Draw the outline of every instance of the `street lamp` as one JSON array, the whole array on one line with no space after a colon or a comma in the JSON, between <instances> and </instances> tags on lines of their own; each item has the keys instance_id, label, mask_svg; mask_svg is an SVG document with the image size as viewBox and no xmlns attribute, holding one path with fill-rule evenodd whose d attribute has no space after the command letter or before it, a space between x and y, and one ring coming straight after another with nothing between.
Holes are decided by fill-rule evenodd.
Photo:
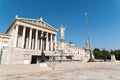
<instances>
[{"instance_id":1,"label":"street lamp","mask_svg":"<svg viewBox=\"0 0 120 80\"><path fill-rule=\"evenodd\" d=\"M40 38L42 41L42 47L41 58L40 60L43 64L45 62L45 58L44 47L44 42L46 38L45 36L40 36Z\"/></svg>"},{"instance_id":2,"label":"street lamp","mask_svg":"<svg viewBox=\"0 0 120 80\"><path fill-rule=\"evenodd\" d=\"M94 60L92 56L92 52L90 46L90 41L88 29L88 20L87 13L85 13L86 19L86 29L88 40L89 47L90 55L90 60L89 58L88 62L94 62Z\"/></svg>"},{"instance_id":3,"label":"street lamp","mask_svg":"<svg viewBox=\"0 0 120 80\"><path fill-rule=\"evenodd\" d=\"M60 62L62 62L63 52L63 50L61 50L61 58Z\"/></svg>"},{"instance_id":4,"label":"street lamp","mask_svg":"<svg viewBox=\"0 0 120 80\"><path fill-rule=\"evenodd\" d=\"M2 54L3 50L2 41L0 39L0 66L1 64L2 58Z\"/></svg>"},{"instance_id":5,"label":"street lamp","mask_svg":"<svg viewBox=\"0 0 120 80\"><path fill-rule=\"evenodd\" d=\"M3 49L1 47L0 52L0 64L1 66L2 56L2 51Z\"/></svg>"}]
</instances>

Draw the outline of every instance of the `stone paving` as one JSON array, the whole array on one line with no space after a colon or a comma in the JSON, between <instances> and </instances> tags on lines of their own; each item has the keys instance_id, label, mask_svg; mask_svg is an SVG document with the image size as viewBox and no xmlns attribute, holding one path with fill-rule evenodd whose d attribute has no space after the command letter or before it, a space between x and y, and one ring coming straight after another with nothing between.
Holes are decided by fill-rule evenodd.
<instances>
[{"instance_id":1,"label":"stone paving","mask_svg":"<svg viewBox=\"0 0 120 80\"><path fill-rule=\"evenodd\" d=\"M90 63L74 62L64 62L60 63L56 62L58 63L54 63L54 71L53 68L47 67L49 68L40 68L38 64L34 65L14 65L4 66L0 66L0 80L120 80L120 62L115 63L107 62L94 62ZM52 66L53 66L53 63L47 63Z\"/></svg>"}]
</instances>

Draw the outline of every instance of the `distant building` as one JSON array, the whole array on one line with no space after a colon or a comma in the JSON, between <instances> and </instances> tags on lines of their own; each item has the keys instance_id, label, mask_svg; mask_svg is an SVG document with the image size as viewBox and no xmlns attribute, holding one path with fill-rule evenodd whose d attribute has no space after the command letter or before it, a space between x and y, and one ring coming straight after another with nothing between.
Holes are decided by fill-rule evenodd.
<instances>
[{"instance_id":1,"label":"distant building","mask_svg":"<svg viewBox=\"0 0 120 80\"><path fill-rule=\"evenodd\" d=\"M53 56L55 60L61 60L61 55L63 59L64 57L64 60L83 60L85 59L85 55L87 55L84 48L75 46L72 44L65 44L64 39L64 29L62 25L61 24L60 33L60 42L57 42L56 40L57 33L57 29L56 29L47 23L41 18L39 20L35 19L23 18L19 18L17 15L14 20L10 26L7 30L5 34L0 34L0 46L2 50L1 55L1 59L0 57L1 64L32 64L37 63L40 61L41 55L42 45L45 53L46 59L47 60L53 60ZM46 37L45 41L41 40L41 36L42 36ZM43 46L42 44L43 42Z\"/></svg>"}]
</instances>

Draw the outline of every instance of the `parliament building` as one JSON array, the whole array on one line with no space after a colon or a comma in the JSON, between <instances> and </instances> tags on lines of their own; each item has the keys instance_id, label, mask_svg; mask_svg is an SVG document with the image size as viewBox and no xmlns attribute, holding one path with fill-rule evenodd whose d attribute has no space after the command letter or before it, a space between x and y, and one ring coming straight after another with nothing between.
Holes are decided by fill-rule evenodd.
<instances>
[{"instance_id":1,"label":"parliament building","mask_svg":"<svg viewBox=\"0 0 120 80\"><path fill-rule=\"evenodd\" d=\"M45 22L42 18L38 19L23 18L19 18L17 15L14 20L3 35L1 32L0 37L0 64L35 64L40 62L41 54L42 49L45 49L44 50L46 61L50 61L54 60L58 61L62 59L63 60L79 60L83 61L88 60L89 56L89 55L85 50L85 48L74 46L76 45L69 43L71 44L66 44L64 41L64 28L61 24L60 29L60 41L57 41L57 32L59 31L52 26ZM45 37L45 39L41 39L41 37Z\"/></svg>"}]
</instances>

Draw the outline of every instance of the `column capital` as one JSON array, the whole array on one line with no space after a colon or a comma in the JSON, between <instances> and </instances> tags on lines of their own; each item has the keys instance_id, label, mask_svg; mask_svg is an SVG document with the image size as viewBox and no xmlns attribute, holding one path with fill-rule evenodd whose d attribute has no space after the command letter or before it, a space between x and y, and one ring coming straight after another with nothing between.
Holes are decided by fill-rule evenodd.
<instances>
[{"instance_id":1,"label":"column capital","mask_svg":"<svg viewBox=\"0 0 120 80\"><path fill-rule=\"evenodd\" d=\"M14 28L19 27L19 24L15 24L14 27Z\"/></svg>"},{"instance_id":2,"label":"column capital","mask_svg":"<svg viewBox=\"0 0 120 80\"><path fill-rule=\"evenodd\" d=\"M30 27L28 27L31 29L34 29Z\"/></svg>"},{"instance_id":3,"label":"column capital","mask_svg":"<svg viewBox=\"0 0 120 80\"><path fill-rule=\"evenodd\" d=\"M34 29L37 31L38 31L38 29Z\"/></svg>"},{"instance_id":4,"label":"column capital","mask_svg":"<svg viewBox=\"0 0 120 80\"><path fill-rule=\"evenodd\" d=\"M15 24L14 28L16 29L16 28L20 26L17 24Z\"/></svg>"}]
</instances>

